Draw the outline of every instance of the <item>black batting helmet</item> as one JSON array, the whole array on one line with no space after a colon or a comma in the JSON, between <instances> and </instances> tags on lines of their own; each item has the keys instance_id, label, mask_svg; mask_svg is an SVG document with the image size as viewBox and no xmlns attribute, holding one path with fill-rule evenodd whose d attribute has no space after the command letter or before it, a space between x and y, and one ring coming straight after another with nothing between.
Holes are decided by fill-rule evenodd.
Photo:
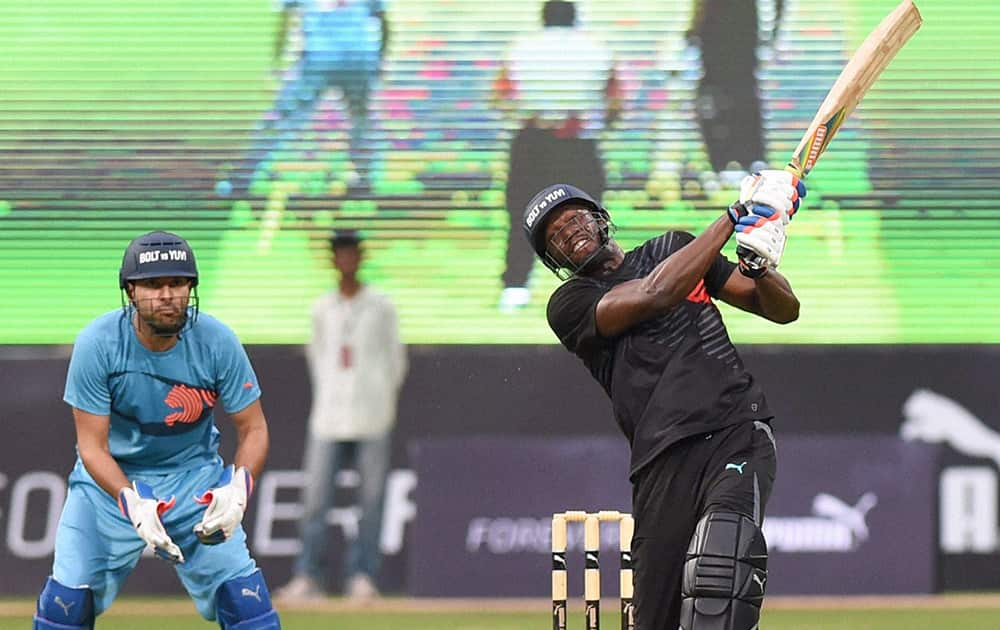
<instances>
[{"instance_id":1,"label":"black batting helmet","mask_svg":"<svg viewBox=\"0 0 1000 630\"><path fill-rule=\"evenodd\" d=\"M553 184L538 192L529 202L524 212L522 225L525 235L535 252L549 269L558 274L561 265L547 251L547 244L545 240L545 223L550 214L560 207L571 202L590 208L593 214L604 222L606 228L603 232L606 242L610 235L609 231L612 224L608 211L595 199L583 190L568 184Z\"/></svg>"},{"instance_id":2,"label":"black batting helmet","mask_svg":"<svg viewBox=\"0 0 1000 630\"><path fill-rule=\"evenodd\" d=\"M119 273L119 285L121 289L126 289L128 281L161 277L184 277L192 279L192 286L198 286L198 273L194 253L188 243L178 235L169 232L155 231L137 237L126 248Z\"/></svg>"}]
</instances>

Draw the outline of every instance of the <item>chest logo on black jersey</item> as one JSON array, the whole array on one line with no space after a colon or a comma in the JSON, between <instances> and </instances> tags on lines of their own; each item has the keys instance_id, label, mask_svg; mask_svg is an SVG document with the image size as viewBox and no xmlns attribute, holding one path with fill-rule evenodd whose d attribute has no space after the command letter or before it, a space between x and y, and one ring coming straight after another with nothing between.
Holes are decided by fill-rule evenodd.
<instances>
[{"instance_id":1,"label":"chest logo on black jersey","mask_svg":"<svg viewBox=\"0 0 1000 630\"><path fill-rule=\"evenodd\" d=\"M176 411L167 415L163 421L168 427L178 423L194 423L201 417L206 407L213 407L217 399L217 393L210 390L193 387L177 383L168 393L164 401L171 408L180 408L180 411Z\"/></svg>"},{"instance_id":2,"label":"chest logo on black jersey","mask_svg":"<svg viewBox=\"0 0 1000 630\"><path fill-rule=\"evenodd\" d=\"M700 280L694 289L689 294L686 298L687 301L698 303L710 303L711 301L710 297L705 287L703 280Z\"/></svg>"}]
</instances>

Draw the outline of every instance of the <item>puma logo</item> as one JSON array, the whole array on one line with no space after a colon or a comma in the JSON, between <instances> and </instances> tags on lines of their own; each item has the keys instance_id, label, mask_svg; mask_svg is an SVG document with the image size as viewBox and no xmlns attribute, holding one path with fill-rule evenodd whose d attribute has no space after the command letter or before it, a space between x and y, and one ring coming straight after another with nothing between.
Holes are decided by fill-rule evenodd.
<instances>
[{"instance_id":1,"label":"puma logo","mask_svg":"<svg viewBox=\"0 0 1000 630\"><path fill-rule=\"evenodd\" d=\"M904 421L900 427L900 434L903 439L909 441L916 440L933 443L944 442L959 452L970 456L991 459L1000 467L1000 434L978 417L954 400L927 389L917 389L908 397L903 406Z\"/></svg>"},{"instance_id":2,"label":"puma logo","mask_svg":"<svg viewBox=\"0 0 1000 630\"><path fill-rule=\"evenodd\" d=\"M866 521L867 514L878 502L877 496L871 492L867 492L859 498L856 505L851 505L832 495L825 493L817 494L813 500L813 513L817 516L828 518L845 526L851 531L857 541L866 541L869 537L869 531Z\"/></svg>"},{"instance_id":3,"label":"puma logo","mask_svg":"<svg viewBox=\"0 0 1000 630\"><path fill-rule=\"evenodd\" d=\"M729 469L736 470L741 476L743 473L743 469L748 462L744 461L739 464L732 463L728 463L725 468L725 470L731 470Z\"/></svg>"},{"instance_id":4,"label":"puma logo","mask_svg":"<svg viewBox=\"0 0 1000 630\"><path fill-rule=\"evenodd\" d=\"M61 597L57 595L54 599L54 603L61 607L64 611L64 613L68 618L70 614L70 609L74 606L76 602L65 602Z\"/></svg>"},{"instance_id":5,"label":"puma logo","mask_svg":"<svg viewBox=\"0 0 1000 630\"><path fill-rule=\"evenodd\" d=\"M853 504L829 493L817 493L812 500L812 515L804 517L769 517L765 520L763 528L770 549L792 552L844 552L853 551L870 539L870 529L866 521L870 513L878 503L878 496L870 491L865 493Z\"/></svg>"},{"instance_id":6,"label":"puma logo","mask_svg":"<svg viewBox=\"0 0 1000 630\"><path fill-rule=\"evenodd\" d=\"M244 586L241 590L241 595L244 597L251 597L255 598L258 602L262 602L259 591L260 586L258 583L256 589L252 590Z\"/></svg>"}]
</instances>

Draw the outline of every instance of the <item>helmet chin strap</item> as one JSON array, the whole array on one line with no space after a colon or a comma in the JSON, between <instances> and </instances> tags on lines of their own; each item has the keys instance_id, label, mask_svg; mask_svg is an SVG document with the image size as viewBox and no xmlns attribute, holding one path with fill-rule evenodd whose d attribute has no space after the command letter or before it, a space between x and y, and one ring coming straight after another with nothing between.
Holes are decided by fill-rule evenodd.
<instances>
[{"instance_id":1,"label":"helmet chin strap","mask_svg":"<svg viewBox=\"0 0 1000 630\"><path fill-rule=\"evenodd\" d=\"M613 253L608 246L608 241L605 241L578 269L575 274L588 274L600 268L603 263L612 258Z\"/></svg>"},{"instance_id":2,"label":"helmet chin strap","mask_svg":"<svg viewBox=\"0 0 1000 630\"><path fill-rule=\"evenodd\" d=\"M600 246L586 259L579 266L573 273L576 275L583 274L588 274L600 268L605 262L613 257L615 251L608 245L612 242L609 232L606 228L600 230Z\"/></svg>"}]
</instances>

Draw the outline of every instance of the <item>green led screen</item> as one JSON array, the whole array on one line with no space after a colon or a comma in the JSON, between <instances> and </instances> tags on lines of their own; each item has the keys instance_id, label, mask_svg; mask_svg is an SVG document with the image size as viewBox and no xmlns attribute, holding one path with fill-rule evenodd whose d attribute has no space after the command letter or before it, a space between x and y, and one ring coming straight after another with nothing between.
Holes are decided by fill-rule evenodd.
<instances>
[{"instance_id":1,"label":"green led screen","mask_svg":"<svg viewBox=\"0 0 1000 630\"><path fill-rule=\"evenodd\" d=\"M188 237L199 258L201 307L232 325L245 343L302 343L309 335L309 304L333 283L324 239L332 227L357 228L367 237L366 279L395 297L408 343L555 343L543 317L546 299L558 280L538 262L509 283L530 290L527 306L502 308L508 237L507 200L535 191L506 187L593 151L599 163L579 170L576 185L603 195L626 249L668 228L698 232L734 200L740 170L724 161L760 158L782 167L839 71L867 33L897 4L894 0L853 0L834 3L764 0L723 17L705 0L710 16L691 33L694 1L579 0L575 32L557 39L542 30L542 1L426 0L315 0L283 13L280 0L45 1L0 3L0 272L0 344L66 344L93 317L119 305L116 273L125 244L139 233L164 228ZM735 340L752 343L1000 343L998 266L1000 135L1000 4L968 0L918 0L926 23L867 95L809 177L810 195L791 226L782 269L802 301L801 320L783 328L722 306ZM532 116L551 138L566 133L579 144L533 145L514 167L510 156ZM384 8L389 42L380 54L381 24L369 11ZM290 18L283 49L278 36L283 14Z\"/></svg>"}]
</instances>

